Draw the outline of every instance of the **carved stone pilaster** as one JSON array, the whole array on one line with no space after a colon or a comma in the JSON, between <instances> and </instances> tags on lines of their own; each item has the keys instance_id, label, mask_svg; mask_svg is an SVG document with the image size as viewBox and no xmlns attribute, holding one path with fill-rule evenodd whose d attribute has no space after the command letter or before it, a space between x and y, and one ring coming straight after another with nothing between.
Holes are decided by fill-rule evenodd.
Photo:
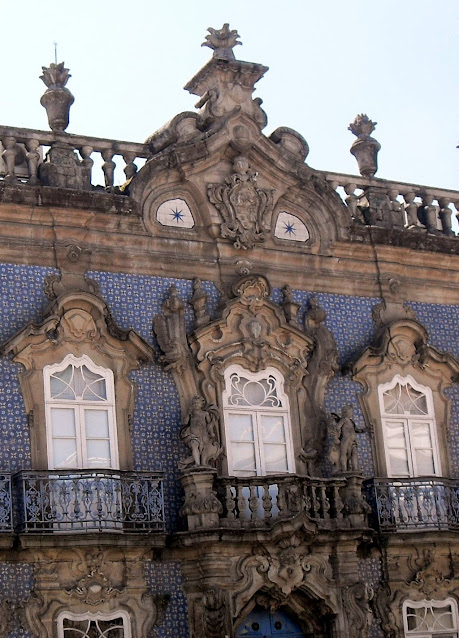
<instances>
[{"instance_id":1,"label":"carved stone pilaster","mask_svg":"<svg viewBox=\"0 0 459 638\"><path fill-rule=\"evenodd\" d=\"M219 516L223 511L222 505L218 499L214 487L214 479L216 475L216 470L201 467L184 471L180 478L185 494L184 504L179 513L186 518L189 532L199 528L211 528L219 526Z\"/></svg>"}]
</instances>

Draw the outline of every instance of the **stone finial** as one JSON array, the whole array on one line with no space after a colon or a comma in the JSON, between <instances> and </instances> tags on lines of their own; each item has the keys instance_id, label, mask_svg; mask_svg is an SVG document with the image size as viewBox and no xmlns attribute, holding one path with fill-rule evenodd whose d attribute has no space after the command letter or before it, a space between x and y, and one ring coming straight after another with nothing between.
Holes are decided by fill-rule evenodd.
<instances>
[{"instance_id":1,"label":"stone finial","mask_svg":"<svg viewBox=\"0 0 459 638\"><path fill-rule=\"evenodd\" d=\"M208 28L209 33L206 37L206 41L200 46L207 46L213 50L213 57L222 60L235 60L233 49L237 45L241 45L243 42L238 41L239 35L237 30L229 30L229 23L225 23L221 29Z\"/></svg>"},{"instance_id":2,"label":"stone finial","mask_svg":"<svg viewBox=\"0 0 459 638\"><path fill-rule=\"evenodd\" d=\"M57 64L51 63L49 67L42 67L43 74L40 78L48 88L41 98L40 102L47 112L49 125L52 130L62 132L68 127L69 121L69 114L70 108L74 101L74 97L65 85L70 77L69 69L64 68L64 62Z\"/></svg>"},{"instance_id":3,"label":"stone finial","mask_svg":"<svg viewBox=\"0 0 459 638\"><path fill-rule=\"evenodd\" d=\"M348 128L357 138L352 145L350 151L357 159L360 174L366 177L370 177L374 176L378 168L377 157L379 151L381 147L378 141L370 136L377 124L368 118L367 114L361 114L356 116L354 122L350 124Z\"/></svg>"}]
</instances>

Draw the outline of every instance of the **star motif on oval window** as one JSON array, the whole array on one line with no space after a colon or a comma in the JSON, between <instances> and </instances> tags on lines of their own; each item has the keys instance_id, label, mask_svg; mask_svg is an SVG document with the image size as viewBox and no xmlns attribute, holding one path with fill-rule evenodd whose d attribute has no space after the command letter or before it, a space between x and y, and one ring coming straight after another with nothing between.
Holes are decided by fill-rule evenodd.
<instances>
[{"instance_id":1,"label":"star motif on oval window","mask_svg":"<svg viewBox=\"0 0 459 638\"><path fill-rule=\"evenodd\" d=\"M305 242L309 239L310 235L308 230L304 223L296 216L282 210L278 215L274 233L275 237L286 240L301 242Z\"/></svg>"},{"instance_id":2,"label":"star motif on oval window","mask_svg":"<svg viewBox=\"0 0 459 638\"><path fill-rule=\"evenodd\" d=\"M164 201L158 208L156 214L156 220L162 225L183 228L192 228L195 224L193 216L189 207L185 200L177 198Z\"/></svg>"}]
</instances>

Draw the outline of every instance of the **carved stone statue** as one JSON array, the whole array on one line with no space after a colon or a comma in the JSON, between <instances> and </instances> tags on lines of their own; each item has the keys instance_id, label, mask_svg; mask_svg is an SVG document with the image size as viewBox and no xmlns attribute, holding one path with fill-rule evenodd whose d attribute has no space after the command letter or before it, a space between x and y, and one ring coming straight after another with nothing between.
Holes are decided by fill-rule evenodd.
<instances>
[{"instance_id":1,"label":"carved stone statue","mask_svg":"<svg viewBox=\"0 0 459 638\"><path fill-rule=\"evenodd\" d=\"M353 471L355 472L359 470L358 459L358 450L357 446L356 433L361 433L366 430L358 428L352 419L353 413L353 405L347 405L342 408L342 416L339 418L333 414L334 423L331 429L331 445L329 453L329 458L334 468L335 472L344 472Z\"/></svg>"},{"instance_id":2,"label":"carved stone statue","mask_svg":"<svg viewBox=\"0 0 459 638\"><path fill-rule=\"evenodd\" d=\"M219 445L217 428L218 422L218 411L215 405L211 404L207 404L204 398L200 396L195 396L192 400L189 413L180 431L180 437L190 450L191 454L189 457L179 464L180 469L185 469L191 466L209 466L211 462L216 460L221 452L221 449Z\"/></svg>"},{"instance_id":3,"label":"carved stone statue","mask_svg":"<svg viewBox=\"0 0 459 638\"><path fill-rule=\"evenodd\" d=\"M219 211L224 219L221 228L221 237L233 240L234 247L248 249L265 240L265 233L270 227L272 210L273 194L271 190L256 188L257 172L251 172L249 163L244 156L239 156L234 159L232 175L225 180L225 184L208 184L208 197L210 201Z\"/></svg>"},{"instance_id":4,"label":"carved stone statue","mask_svg":"<svg viewBox=\"0 0 459 638\"><path fill-rule=\"evenodd\" d=\"M154 317L153 324L153 328L160 347L164 354L159 360L166 365L166 369L182 369L189 353L187 344L184 317L184 302L180 299L176 285L171 284L169 296L164 302L162 306L163 313Z\"/></svg>"}]
</instances>

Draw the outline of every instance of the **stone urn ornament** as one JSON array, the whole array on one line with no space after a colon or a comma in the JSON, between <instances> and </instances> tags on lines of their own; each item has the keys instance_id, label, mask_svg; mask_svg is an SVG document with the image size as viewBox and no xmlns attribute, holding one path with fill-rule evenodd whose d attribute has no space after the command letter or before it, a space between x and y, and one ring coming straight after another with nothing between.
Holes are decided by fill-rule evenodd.
<instances>
[{"instance_id":1,"label":"stone urn ornament","mask_svg":"<svg viewBox=\"0 0 459 638\"><path fill-rule=\"evenodd\" d=\"M69 114L70 108L74 101L74 97L70 91L65 85L70 77L69 69L64 68L64 62L59 63L51 63L49 67L42 67L43 74L40 78L48 88L42 96L40 102L42 106L46 109L49 125L52 131L64 132L69 123Z\"/></svg>"},{"instance_id":2,"label":"stone urn ornament","mask_svg":"<svg viewBox=\"0 0 459 638\"><path fill-rule=\"evenodd\" d=\"M350 151L353 154L357 161L360 174L365 177L373 177L377 171L378 165L377 160L377 156L381 146L378 141L370 136L378 123L370 120L366 114L361 114L356 116L354 122L350 124L348 128L357 138L352 145Z\"/></svg>"}]
</instances>

